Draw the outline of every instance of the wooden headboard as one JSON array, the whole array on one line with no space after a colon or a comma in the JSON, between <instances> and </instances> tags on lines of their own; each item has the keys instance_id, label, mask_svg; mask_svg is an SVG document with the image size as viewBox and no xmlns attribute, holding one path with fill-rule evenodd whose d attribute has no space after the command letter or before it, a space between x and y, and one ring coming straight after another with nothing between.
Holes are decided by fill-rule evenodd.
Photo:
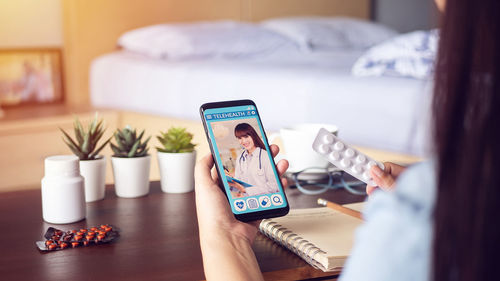
<instances>
[{"instance_id":1,"label":"wooden headboard","mask_svg":"<svg viewBox=\"0 0 500 281\"><path fill-rule=\"evenodd\" d=\"M98 56L115 50L118 37L125 31L138 27L165 22L182 22L204 20L231 19L235 20L256 21L276 17L310 15L331 16L340 15L368 19L370 14L370 0L139 0L63 0L64 42L64 56L66 100L69 105L89 104L89 67L92 60Z\"/></svg>"}]
</instances>

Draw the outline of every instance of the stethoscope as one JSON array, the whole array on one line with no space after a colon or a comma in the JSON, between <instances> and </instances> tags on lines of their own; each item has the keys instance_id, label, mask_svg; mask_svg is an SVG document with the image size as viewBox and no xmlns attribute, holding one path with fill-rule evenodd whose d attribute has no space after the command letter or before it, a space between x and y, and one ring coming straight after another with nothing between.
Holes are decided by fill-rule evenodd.
<instances>
[{"instance_id":1,"label":"stethoscope","mask_svg":"<svg viewBox=\"0 0 500 281\"><path fill-rule=\"evenodd\" d=\"M262 175L261 170L262 172L262 165L261 158L262 148L258 148L260 149L259 152L259 173L257 174ZM240 170L242 169L241 163L242 159L244 161L246 161L245 156L244 158L244 154L246 150L244 150L241 154L238 161L239 161L240 169Z\"/></svg>"}]
</instances>

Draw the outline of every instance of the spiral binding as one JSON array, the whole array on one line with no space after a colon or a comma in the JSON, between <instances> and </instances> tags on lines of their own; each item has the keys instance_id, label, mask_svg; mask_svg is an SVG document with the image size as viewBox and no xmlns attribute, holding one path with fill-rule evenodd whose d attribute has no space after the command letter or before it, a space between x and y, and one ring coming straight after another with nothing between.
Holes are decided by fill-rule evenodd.
<instances>
[{"instance_id":1,"label":"spiral binding","mask_svg":"<svg viewBox=\"0 0 500 281\"><path fill-rule=\"evenodd\" d=\"M309 264L315 268L320 269L324 271L329 271L321 264L315 259L316 255L321 254L327 254L312 243L294 233L285 227L275 222L268 220L263 220L260 225L259 228L262 234L263 234L280 245L284 247L293 252L303 259Z\"/></svg>"}]
</instances>

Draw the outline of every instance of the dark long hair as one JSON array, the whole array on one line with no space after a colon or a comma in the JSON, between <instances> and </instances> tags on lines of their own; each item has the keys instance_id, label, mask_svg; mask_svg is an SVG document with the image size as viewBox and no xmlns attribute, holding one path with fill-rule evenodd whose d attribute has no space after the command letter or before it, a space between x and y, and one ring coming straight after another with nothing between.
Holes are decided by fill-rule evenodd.
<instances>
[{"instance_id":1,"label":"dark long hair","mask_svg":"<svg viewBox=\"0 0 500 281\"><path fill-rule=\"evenodd\" d=\"M263 142L255 130L250 124L246 123L239 123L235 128L234 133L237 138L239 138L245 136L250 136L252 139L256 147L260 147L261 149L266 150L265 146Z\"/></svg>"},{"instance_id":2,"label":"dark long hair","mask_svg":"<svg viewBox=\"0 0 500 281\"><path fill-rule=\"evenodd\" d=\"M499 276L498 272L500 248L500 90L500 0L464 0L462 1L447 1L442 26L436 70L433 109L435 121L434 134L438 157L437 178L437 200L434 215L434 230L432 274L434 281L463 280L498 280Z\"/></svg>"}]
</instances>

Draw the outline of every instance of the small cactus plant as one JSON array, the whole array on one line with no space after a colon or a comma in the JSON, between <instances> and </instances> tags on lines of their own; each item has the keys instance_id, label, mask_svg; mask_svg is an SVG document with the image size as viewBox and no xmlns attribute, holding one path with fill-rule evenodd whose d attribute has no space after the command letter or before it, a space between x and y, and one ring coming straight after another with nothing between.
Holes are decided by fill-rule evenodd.
<instances>
[{"instance_id":1,"label":"small cactus plant","mask_svg":"<svg viewBox=\"0 0 500 281\"><path fill-rule=\"evenodd\" d=\"M196 145L192 143L193 134L187 132L185 128L177 127L171 127L166 133L160 132L160 134L157 138L163 147L157 147L157 150L161 152L172 153L183 153L192 152Z\"/></svg>"},{"instance_id":2,"label":"small cactus plant","mask_svg":"<svg viewBox=\"0 0 500 281\"><path fill-rule=\"evenodd\" d=\"M97 144L103 135L105 130L103 127L103 120L98 120L98 114L96 113L94 118L85 131L77 116L75 116L74 125L75 140L68 135L62 128L59 128L64 135L63 140L75 155L79 157L80 160L93 160L97 159L99 153L107 144L110 141L111 137L104 142L101 146L97 147Z\"/></svg>"},{"instance_id":3,"label":"small cactus plant","mask_svg":"<svg viewBox=\"0 0 500 281\"><path fill-rule=\"evenodd\" d=\"M151 137L149 137L143 142L141 141L144 135L144 129L137 137L136 129L132 129L127 125L123 130L117 129L114 134L114 137L116 141L116 145L110 142L111 147L114 152L113 157L130 158L146 156L148 152L147 144Z\"/></svg>"}]
</instances>

